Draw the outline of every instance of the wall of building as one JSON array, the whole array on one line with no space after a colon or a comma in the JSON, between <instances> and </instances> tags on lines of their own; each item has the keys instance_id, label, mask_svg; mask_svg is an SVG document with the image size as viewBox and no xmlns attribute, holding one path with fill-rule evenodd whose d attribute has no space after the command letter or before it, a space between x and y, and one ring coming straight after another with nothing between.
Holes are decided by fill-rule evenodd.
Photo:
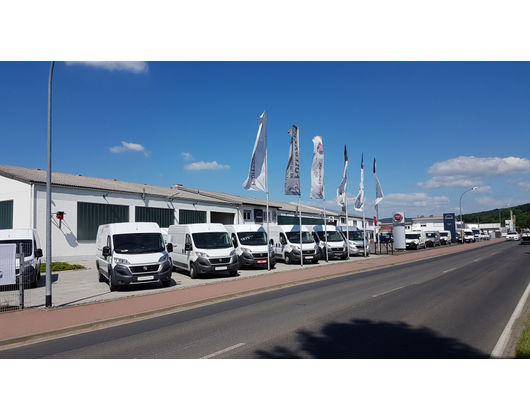
<instances>
[{"instance_id":1,"label":"wall of building","mask_svg":"<svg viewBox=\"0 0 530 420\"><path fill-rule=\"evenodd\" d=\"M32 228L33 221L32 216L33 196L32 191L33 187L30 184L7 178L0 176L0 201L4 201L13 200L13 229L26 228Z\"/></svg>"}]
</instances>

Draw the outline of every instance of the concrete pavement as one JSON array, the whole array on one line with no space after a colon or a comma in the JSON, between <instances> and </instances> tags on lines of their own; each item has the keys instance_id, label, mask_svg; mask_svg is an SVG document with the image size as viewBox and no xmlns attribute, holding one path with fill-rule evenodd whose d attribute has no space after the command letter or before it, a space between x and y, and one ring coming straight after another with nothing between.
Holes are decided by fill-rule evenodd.
<instances>
[{"instance_id":1,"label":"concrete pavement","mask_svg":"<svg viewBox=\"0 0 530 420\"><path fill-rule=\"evenodd\" d=\"M369 257L354 257L346 261L321 261L318 265L288 266L280 262L274 270L241 270L237 276L208 277L192 281L184 271L173 272L171 287L164 288L158 283L131 286L116 292L110 292L107 283L99 283L94 261L79 261L87 269L54 273L52 289L52 308L44 308L45 296L44 277L37 288L28 290L26 309L0 313L0 349L12 347L111 326L243 296L293 285L415 261L493 244L504 239L496 239L472 244L456 244L416 251L397 251L393 254L373 255Z\"/></svg>"}]
</instances>

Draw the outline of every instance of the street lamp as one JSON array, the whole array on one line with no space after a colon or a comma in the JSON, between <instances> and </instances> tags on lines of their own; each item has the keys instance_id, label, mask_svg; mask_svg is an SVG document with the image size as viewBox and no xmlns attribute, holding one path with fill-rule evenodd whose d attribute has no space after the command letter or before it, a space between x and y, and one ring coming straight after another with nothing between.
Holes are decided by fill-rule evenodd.
<instances>
[{"instance_id":1,"label":"street lamp","mask_svg":"<svg viewBox=\"0 0 530 420\"><path fill-rule=\"evenodd\" d=\"M478 188L475 186L463 192L460 198L460 219L461 225L460 230L461 228L460 234L462 238L462 208L461 204L463 195L468 192L474 190Z\"/></svg>"},{"instance_id":2,"label":"street lamp","mask_svg":"<svg viewBox=\"0 0 530 420\"><path fill-rule=\"evenodd\" d=\"M499 228L501 228L501 209L506 208L510 206L510 204L504 206L500 208L499 209Z\"/></svg>"},{"instance_id":3,"label":"street lamp","mask_svg":"<svg viewBox=\"0 0 530 420\"><path fill-rule=\"evenodd\" d=\"M46 274L46 283L45 306L50 308L52 305L52 292L51 269L52 262L51 229L51 158L51 146L52 138L51 134L52 120L52 83L55 61L52 61L50 68L48 90L48 129L47 152L47 172L46 195Z\"/></svg>"}]
</instances>

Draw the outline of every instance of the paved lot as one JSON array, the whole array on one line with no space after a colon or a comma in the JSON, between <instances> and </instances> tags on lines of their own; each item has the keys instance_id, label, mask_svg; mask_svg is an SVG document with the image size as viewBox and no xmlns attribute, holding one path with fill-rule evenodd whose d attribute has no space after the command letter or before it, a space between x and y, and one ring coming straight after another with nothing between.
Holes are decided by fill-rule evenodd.
<instances>
[{"instance_id":1,"label":"paved lot","mask_svg":"<svg viewBox=\"0 0 530 420\"><path fill-rule=\"evenodd\" d=\"M204 276L198 279L192 280L187 272L179 269L172 274L172 281L170 286L165 288L158 282L131 285L111 293L107 282L99 283L95 260L76 261L72 263L83 265L85 269L65 271L52 274L52 307L62 307L115 300L137 296L158 293L223 282L296 270L309 270L313 267L364 261L380 258L384 258L386 255L372 255L368 257L352 257L347 261L339 260L321 261L317 264L304 264L303 268L298 265L286 265L280 261L270 272L266 269L250 269L240 270L237 276L233 277L226 273ZM43 275L36 289L25 289L25 308L41 308L45 306L45 276ZM18 291L11 291L10 297L18 302Z\"/></svg>"}]
</instances>

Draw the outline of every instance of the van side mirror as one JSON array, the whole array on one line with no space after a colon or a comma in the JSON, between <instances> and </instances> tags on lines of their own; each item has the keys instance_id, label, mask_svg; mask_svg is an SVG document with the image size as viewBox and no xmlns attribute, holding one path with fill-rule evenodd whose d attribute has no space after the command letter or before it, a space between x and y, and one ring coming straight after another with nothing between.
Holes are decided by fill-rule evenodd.
<instances>
[{"instance_id":1,"label":"van side mirror","mask_svg":"<svg viewBox=\"0 0 530 420\"><path fill-rule=\"evenodd\" d=\"M168 243L166 247L167 248L167 252L171 253L172 251L173 253L173 247L172 243Z\"/></svg>"},{"instance_id":2,"label":"van side mirror","mask_svg":"<svg viewBox=\"0 0 530 420\"><path fill-rule=\"evenodd\" d=\"M185 251L192 251L192 245L190 243L186 243L185 246Z\"/></svg>"},{"instance_id":3,"label":"van side mirror","mask_svg":"<svg viewBox=\"0 0 530 420\"><path fill-rule=\"evenodd\" d=\"M272 239L270 239L269 242L270 245L274 245L274 240Z\"/></svg>"},{"instance_id":4,"label":"van side mirror","mask_svg":"<svg viewBox=\"0 0 530 420\"><path fill-rule=\"evenodd\" d=\"M102 252L104 258L105 256L105 258L111 255L110 247L106 246L104 246Z\"/></svg>"},{"instance_id":5,"label":"van side mirror","mask_svg":"<svg viewBox=\"0 0 530 420\"><path fill-rule=\"evenodd\" d=\"M35 252L35 257L37 258L41 258L43 256L42 249L38 248L40 249L36 249Z\"/></svg>"}]
</instances>

